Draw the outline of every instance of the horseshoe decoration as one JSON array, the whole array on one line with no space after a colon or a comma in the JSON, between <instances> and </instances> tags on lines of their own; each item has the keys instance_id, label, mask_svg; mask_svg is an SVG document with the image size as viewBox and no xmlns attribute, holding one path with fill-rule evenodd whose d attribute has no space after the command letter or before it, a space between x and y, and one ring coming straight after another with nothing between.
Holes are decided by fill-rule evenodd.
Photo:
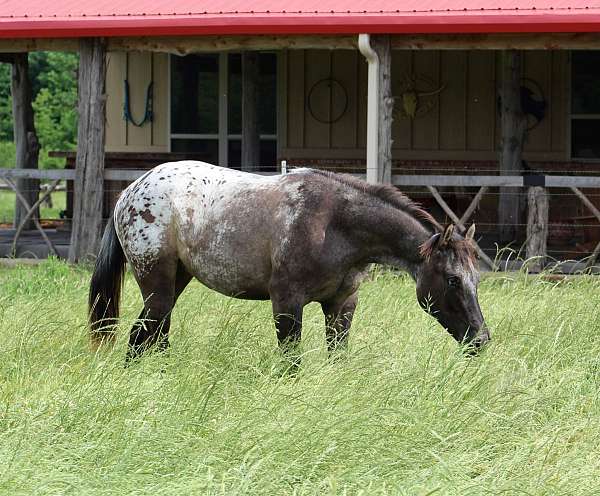
<instances>
[{"instance_id":1,"label":"horseshoe decoration","mask_svg":"<svg viewBox=\"0 0 600 496\"><path fill-rule=\"evenodd\" d=\"M346 113L348 106L348 94L346 89L341 82L333 78L324 78L313 84L309 91L307 98L307 107L310 114L317 122L328 124L332 124L340 120ZM329 102L329 109L323 109L317 104L319 100Z\"/></svg>"}]
</instances>

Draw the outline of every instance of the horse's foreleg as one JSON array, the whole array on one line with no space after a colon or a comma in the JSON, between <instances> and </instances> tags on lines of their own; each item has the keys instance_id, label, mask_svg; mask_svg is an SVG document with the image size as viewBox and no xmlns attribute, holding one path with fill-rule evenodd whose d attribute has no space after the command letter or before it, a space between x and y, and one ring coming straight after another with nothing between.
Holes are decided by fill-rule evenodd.
<instances>
[{"instance_id":1,"label":"horse's foreleg","mask_svg":"<svg viewBox=\"0 0 600 496\"><path fill-rule=\"evenodd\" d=\"M299 345L301 338L302 324L303 304L278 298L272 296L273 313L277 332L277 336L280 348L286 357L290 360L293 368L297 368L300 364Z\"/></svg>"},{"instance_id":2,"label":"horse's foreleg","mask_svg":"<svg viewBox=\"0 0 600 496\"><path fill-rule=\"evenodd\" d=\"M345 349L347 346L348 339L353 317L358 301L358 294L356 292L344 300L338 301L322 302L322 309L325 316L327 346L330 354L339 349Z\"/></svg>"}]
</instances>

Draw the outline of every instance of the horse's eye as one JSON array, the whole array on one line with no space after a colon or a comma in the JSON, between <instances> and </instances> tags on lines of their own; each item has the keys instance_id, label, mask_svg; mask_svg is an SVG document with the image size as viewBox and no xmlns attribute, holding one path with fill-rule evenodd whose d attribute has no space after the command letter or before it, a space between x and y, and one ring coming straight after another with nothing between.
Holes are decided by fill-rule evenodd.
<instances>
[{"instance_id":1,"label":"horse's eye","mask_svg":"<svg viewBox=\"0 0 600 496\"><path fill-rule=\"evenodd\" d=\"M448 287L452 288L456 288L460 286L460 278L456 276L449 276L447 279L447 283Z\"/></svg>"}]
</instances>

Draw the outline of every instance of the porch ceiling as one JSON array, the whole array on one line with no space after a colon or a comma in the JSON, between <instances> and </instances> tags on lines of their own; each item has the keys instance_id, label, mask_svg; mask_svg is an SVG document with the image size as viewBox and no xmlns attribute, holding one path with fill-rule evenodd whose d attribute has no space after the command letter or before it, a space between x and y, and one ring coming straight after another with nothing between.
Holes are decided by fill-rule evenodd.
<instances>
[{"instance_id":1,"label":"porch ceiling","mask_svg":"<svg viewBox=\"0 0 600 496\"><path fill-rule=\"evenodd\" d=\"M0 0L0 38L71 38L93 36L145 36L323 34L392 33L401 34L502 33L542 33L562 32L579 33L600 32L600 2L553 0L306 0L133 0L126 2L119 0Z\"/></svg>"}]
</instances>

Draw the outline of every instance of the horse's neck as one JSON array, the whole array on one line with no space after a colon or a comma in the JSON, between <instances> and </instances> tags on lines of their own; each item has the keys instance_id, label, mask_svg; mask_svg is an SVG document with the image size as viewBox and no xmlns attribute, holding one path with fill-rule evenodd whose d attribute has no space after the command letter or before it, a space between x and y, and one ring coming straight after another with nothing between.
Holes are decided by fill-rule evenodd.
<instances>
[{"instance_id":1,"label":"horse's neck","mask_svg":"<svg viewBox=\"0 0 600 496\"><path fill-rule=\"evenodd\" d=\"M351 231L350 236L357 248L365 254L366 262L389 265L406 270L414 277L422 262L422 257L420 253L420 246L431 236L431 232L417 219L410 213L401 210L378 200L369 200L354 205L350 208L345 210L346 219Z\"/></svg>"}]
</instances>

